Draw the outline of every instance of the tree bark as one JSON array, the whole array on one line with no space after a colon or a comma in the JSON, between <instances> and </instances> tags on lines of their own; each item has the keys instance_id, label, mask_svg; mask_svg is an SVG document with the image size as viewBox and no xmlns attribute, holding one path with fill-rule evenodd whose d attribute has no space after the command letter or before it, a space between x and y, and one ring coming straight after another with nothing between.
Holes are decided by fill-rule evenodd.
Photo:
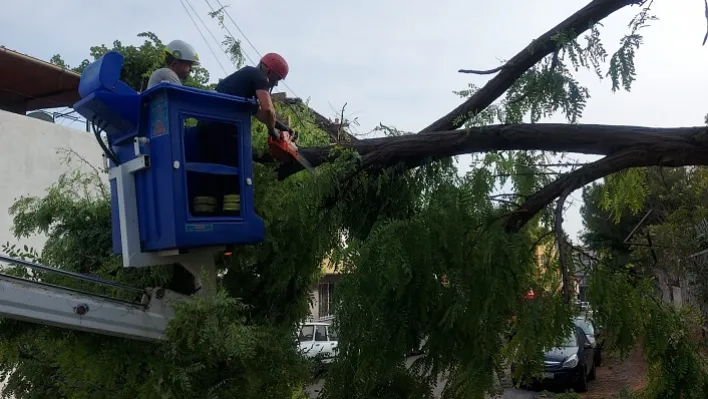
<instances>
[{"instance_id":1,"label":"tree bark","mask_svg":"<svg viewBox=\"0 0 708 399\"><path fill-rule=\"evenodd\" d=\"M708 155L708 129L704 127L656 128L649 127L585 124L521 124L517 125L492 125L472 129L408 135L360 140L350 143L342 143L337 147L356 150L362 158L363 167L387 168L402 163L411 168L422 165L426 159L435 160L462 154L503 150L536 150L603 155L608 155L629 149L645 151L650 156L644 160L632 158L630 163L638 163L650 159L655 166L661 161L668 166L674 158L680 165L686 165L686 156L692 162ZM315 167L330 161L330 152L334 146L301 149L300 153ZM297 162L280 166L279 177L283 179L303 169Z\"/></svg>"}]
</instances>

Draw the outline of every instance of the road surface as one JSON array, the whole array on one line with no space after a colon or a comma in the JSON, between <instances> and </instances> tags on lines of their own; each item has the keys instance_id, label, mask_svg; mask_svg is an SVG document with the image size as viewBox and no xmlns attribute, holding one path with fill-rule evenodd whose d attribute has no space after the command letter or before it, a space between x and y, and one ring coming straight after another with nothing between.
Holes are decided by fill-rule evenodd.
<instances>
[{"instance_id":1,"label":"road surface","mask_svg":"<svg viewBox=\"0 0 708 399\"><path fill-rule=\"evenodd\" d=\"M511 381L507 378L502 384L505 388L502 395L493 397L496 399L534 399L538 396L537 392L523 390L512 387ZM325 379L321 379L316 383L311 385L306 388L306 392L310 398L318 398L323 385L324 385ZM439 398L445 385L445 380L441 380L433 391L436 398ZM409 368L419 356L416 356L407 358L406 364Z\"/></svg>"}]
</instances>

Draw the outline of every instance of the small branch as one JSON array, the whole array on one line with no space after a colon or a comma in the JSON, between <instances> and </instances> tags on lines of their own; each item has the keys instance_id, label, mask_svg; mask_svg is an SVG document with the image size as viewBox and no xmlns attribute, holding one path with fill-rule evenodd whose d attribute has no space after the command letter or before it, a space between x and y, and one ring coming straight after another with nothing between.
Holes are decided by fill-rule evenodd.
<instances>
[{"instance_id":1,"label":"small branch","mask_svg":"<svg viewBox=\"0 0 708 399\"><path fill-rule=\"evenodd\" d=\"M540 163L536 164L536 166L543 167L567 167L582 166L587 164L587 162L568 162L566 163Z\"/></svg>"},{"instance_id":2,"label":"small branch","mask_svg":"<svg viewBox=\"0 0 708 399\"><path fill-rule=\"evenodd\" d=\"M458 73L484 75L497 73L503 69L508 67L506 63L503 65L493 69L487 70L482 70L462 69L458 70Z\"/></svg>"},{"instance_id":3,"label":"small branch","mask_svg":"<svg viewBox=\"0 0 708 399\"><path fill-rule=\"evenodd\" d=\"M567 172L518 172L518 173L496 174L491 176L494 178L503 178L515 176L547 176L545 175L555 176L563 174Z\"/></svg>"},{"instance_id":4,"label":"small branch","mask_svg":"<svg viewBox=\"0 0 708 399\"><path fill-rule=\"evenodd\" d=\"M337 132L337 142L340 142L341 140L341 134L344 122L344 112L347 105L346 101L345 103L341 109L340 121Z\"/></svg>"},{"instance_id":5,"label":"small branch","mask_svg":"<svg viewBox=\"0 0 708 399\"><path fill-rule=\"evenodd\" d=\"M562 226L563 220L563 206L570 192L566 189L561 194L558 200L555 215L555 226L556 240L558 245L559 257L559 262L561 270L561 274L563 283L563 297L566 304L570 303L570 284L567 254L566 247L566 242Z\"/></svg>"},{"instance_id":6,"label":"small branch","mask_svg":"<svg viewBox=\"0 0 708 399\"><path fill-rule=\"evenodd\" d=\"M536 240L532 246L532 248L536 248L540 243L541 241L555 232L554 230L549 230L543 234Z\"/></svg>"},{"instance_id":7,"label":"small branch","mask_svg":"<svg viewBox=\"0 0 708 399\"><path fill-rule=\"evenodd\" d=\"M520 204L517 203L512 201L499 198L488 197L489 200L494 201L505 204L510 205L511 205L516 208L520 208Z\"/></svg>"},{"instance_id":8,"label":"small branch","mask_svg":"<svg viewBox=\"0 0 708 399\"><path fill-rule=\"evenodd\" d=\"M708 25L708 0L704 0L705 6L705 15L707 23ZM707 30L705 35L704 38L702 45L705 45L707 40L708 40L708 27L707 25Z\"/></svg>"},{"instance_id":9,"label":"small branch","mask_svg":"<svg viewBox=\"0 0 708 399\"><path fill-rule=\"evenodd\" d=\"M600 259L592 255L591 255L581 248L573 245L571 244L569 244L570 248L574 250L575 251L579 252L579 254L585 256L590 259L596 262L601 262Z\"/></svg>"}]
</instances>

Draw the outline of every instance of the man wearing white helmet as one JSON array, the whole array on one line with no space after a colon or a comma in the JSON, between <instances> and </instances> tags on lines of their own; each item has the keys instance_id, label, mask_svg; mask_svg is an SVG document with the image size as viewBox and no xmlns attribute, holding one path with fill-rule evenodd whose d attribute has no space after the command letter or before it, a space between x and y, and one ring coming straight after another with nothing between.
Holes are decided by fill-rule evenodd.
<instances>
[{"instance_id":1,"label":"man wearing white helmet","mask_svg":"<svg viewBox=\"0 0 708 399\"><path fill-rule=\"evenodd\" d=\"M164 81L181 85L188 77L191 71L193 66L199 64L199 58L194 48L187 43L181 40L173 40L165 47L166 57L166 67L158 69L151 74L148 83L148 89Z\"/></svg>"}]
</instances>

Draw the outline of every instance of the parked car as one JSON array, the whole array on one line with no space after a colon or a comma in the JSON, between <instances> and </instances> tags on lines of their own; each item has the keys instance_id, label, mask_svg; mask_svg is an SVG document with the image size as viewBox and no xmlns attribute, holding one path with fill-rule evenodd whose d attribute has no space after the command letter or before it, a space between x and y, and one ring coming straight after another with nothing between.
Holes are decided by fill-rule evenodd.
<instances>
[{"instance_id":1,"label":"parked car","mask_svg":"<svg viewBox=\"0 0 708 399\"><path fill-rule=\"evenodd\" d=\"M571 386L576 392L586 392L588 388L588 382L596 379L596 370L594 362L594 347L581 328L575 326L572 332L559 347L554 348L544 354L544 366L543 379L536 381L545 384L555 384L567 386ZM515 370L516 366L512 364L512 372Z\"/></svg>"},{"instance_id":2,"label":"parked car","mask_svg":"<svg viewBox=\"0 0 708 399\"><path fill-rule=\"evenodd\" d=\"M574 319L574 323L576 326L581 328L586 335L589 341L593 344L594 352L594 361L596 366L601 366L603 361L602 354L604 339L601 332L591 320L583 316L580 316Z\"/></svg>"},{"instance_id":3,"label":"parked car","mask_svg":"<svg viewBox=\"0 0 708 399\"><path fill-rule=\"evenodd\" d=\"M338 336L330 324L323 322L304 322L300 327L298 340L301 353L308 358L314 358L319 357L324 364L331 363L336 355L338 340Z\"/></svg>"}]
</instances>

